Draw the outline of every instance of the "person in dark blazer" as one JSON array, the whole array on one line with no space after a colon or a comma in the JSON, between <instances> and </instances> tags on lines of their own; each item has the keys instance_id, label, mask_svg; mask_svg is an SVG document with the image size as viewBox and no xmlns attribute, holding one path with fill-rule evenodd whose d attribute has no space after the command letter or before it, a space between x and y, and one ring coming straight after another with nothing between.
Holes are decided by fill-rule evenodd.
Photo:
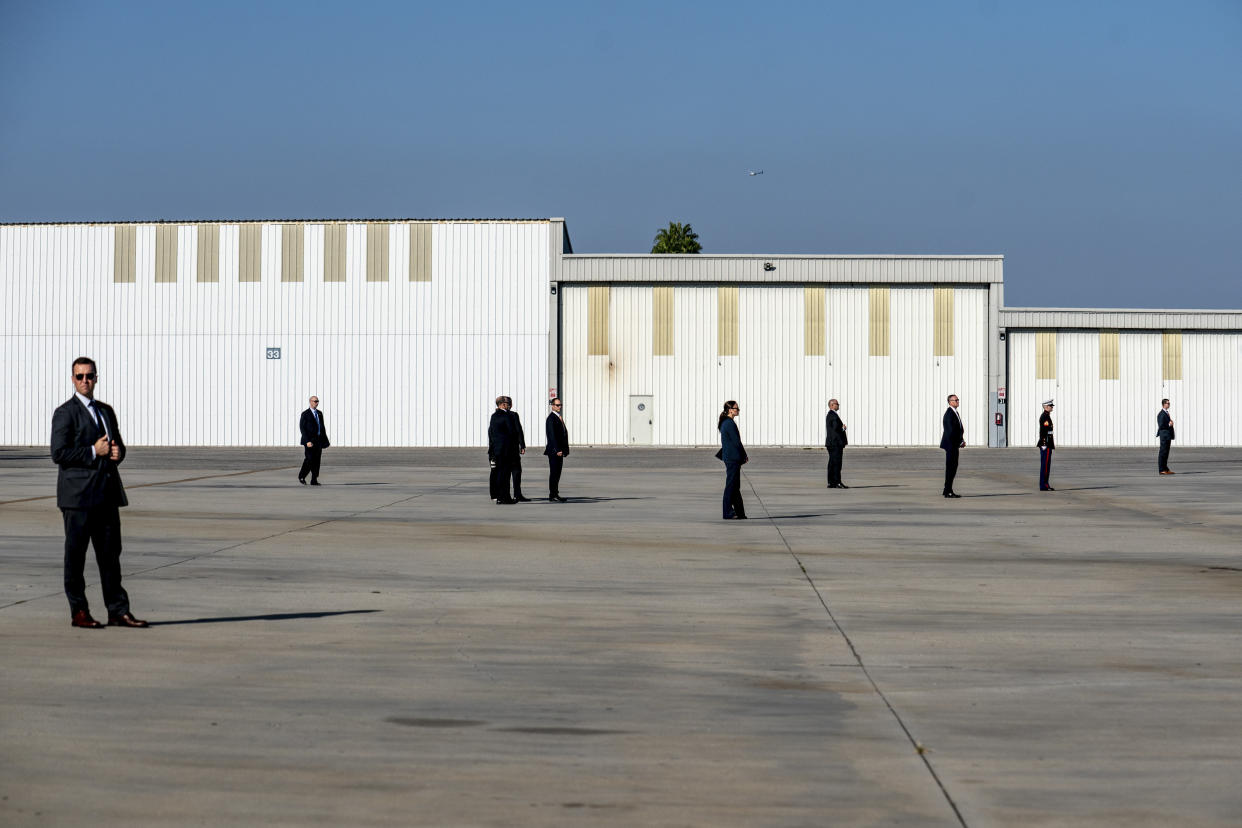
<instances>
[{"instance_id":1,"label":"person in dark blazer","mask_svg":"<svg viewBox=\"0 0 1242 828\"><path fill-rule=\"evenodd\" d=\"M122 574L119 562L122 546L119 508L129 505L117 467L125 459L126 451L115 412L110 406L93 398L99 377L95 362L88 357L78 357L71 366L75 394L55 410L52 420L51 458L59 467L57 482L57 504L62 513L65 532L64 555L64 584L71 611L71 626L97 630L105 626L91 616L85 590L84 570L87 545L93 545L110 626L145 628L149 623L132 616L128 596L122 585Z\"/></svg>"},{"instance_id":2,"label":"person in dark blazer","mask_svg":"<svg viewBox=\"0 0 1242 828\"><path fill-rule=\"evenodd\" d=\"M304 485L307 483L306 478L309 472L311 486L320 486L319 480L322 451L330 445L322 412L318 410L319 399L313 395L309 399L309 408L302 412L299 423L301 443L305 450L305 458L298 474L298 481Z\"/></svg>"},{"instance_id":3,"label":"person in dark blazer","mask_svg":"<svg viewBox=\"0 0 1242 828\"><path fill-rule=\"evenodd\" d=\"M523 428L518 413L512 410L512 398L505 396L505 409L512 422L511 429L517 444L517 454L513 457L513 461L509 468L512 484L513 498L514 502L529 502L530 498L524 496L521 489L522 471L521 457L525 454L526 447Z\"/></svg>"},{"instance_id":4,"label":"person in dark blazer","mask_svg":"<svg viewBox=\"0 0 1242 828\"><path fill-rule=\"evenodd\" d=\"M1174 423L1169 412L1170 400L1165 397L1162 401L1162 407L1157 416L1157 436L1160 441L1158 460L1159 474L1164 475L1176 474L1168 468L1168 460L1171 447L1171 443L1175 438Z\"/></svg>"},{"instance_id":5,"label":"person in dark blazer","mask_svg":"<svg viewBox=\"0 0 1242 828\"><path fill-rule=\"evenodd\" d=\"M561 497L559 493L559 485L565 456L569 454L570 450L567 429L563 419L563 402L558 396L550 401L551 410L545 422L546 441L544 454L549 458L549 500L555 502L566 502L566 498Z\"/></svg>"},{"instance_id":6,"label":"person in dark blazer","mask_svg":"<svg viewBox=\"0 0 1242 828\"><path fill-rule=\"evenodd\" d=\"M841 478L843 451L848 444L845 425L838 414L839 406L838 400L832 399L828 402L829 410L826 416L826 441L825 445L828 452L827 481L827 488L836 488L845 489L849 487L842 483Z\"/></svg>"},{"instance_id":7,"label":"person in dark blazer","mask_svg":"<svg viewBox=\"0 0 1242 828\"><path fill-rule=\"evenodd\" d=\"M724 462L726 467L726 479L723 497L723 519L746 519L744 504L740 491L740 482L741 466L748 462L748 456L742 443L735 419L741 412L737 402L731 400L724 403L722 411L718 418L718 429L720 433L721 449L715 456Z\"/></svg>"},{"instance_id":8,"label":"person in dark blazer","mask_svg":"<svg viewBox=\"0 0 1242 828\"><path fill-rule=\"evenodd\" d=\"M964 424L958 411L959 399L954 393L947 397L948 407L942 419L943 434L939 445L946 453L945 479L943 493L944 498L960 498L953 488L954 481L958 466L960 449L966 446L964 438Z\"/></svg>"},{"instance_id":9,"label":"person in dark blazer","mask_svg":"<svg viewBox=\"0 0 1242 828\"><path fill-rule=\"evenodd\" d=\"M1052 451L1056 448L1053 433L1053 424L1051 416L1054 406L1054 401L1050 399L1043 403L1043 410L1038 419L1039 433L1037 445L1040 451L1040 472L1039 485L1040 491L1056 491L1049 483L1050 467L1052 456Z\"/></svg>"},{"instance_id":10,"label":"person in dark blazer","mask_svg":"<svg viewBox=\"0 0 1242 828\"><path fill-rule=\"evenodd\" d=\"M488 455L491 468L489 481L491 498L498 504L511 504L517 502L510 495L511 467L518 455L516 438L512 431L514 422L507 412L507 397L502 395L496 398L496 408L492 414L488 429Z\"/></svg>"}]
</instances>

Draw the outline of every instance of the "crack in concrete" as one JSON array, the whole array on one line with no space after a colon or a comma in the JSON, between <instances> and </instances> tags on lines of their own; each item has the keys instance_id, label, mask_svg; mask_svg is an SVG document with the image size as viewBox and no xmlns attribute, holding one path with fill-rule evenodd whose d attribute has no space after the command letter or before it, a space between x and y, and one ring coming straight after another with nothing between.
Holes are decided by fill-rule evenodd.
<instances>
[{"instance_id":1,"label":"crack in concrete","mask_svg":"<svg viewBox=\"0 0 1242 828\"><path fill-rule=\"evenodd\" d=\"M962 828L968 828L966 821L949 791L931 763L928 754L929 750L915 738L904 720L875 680L850 637L836 617L821 591L775 520L758 492L750 475L743 471L743 475L753 494L786 549L797 565L823 607L835 629L847 645L858 667L866 678L875 693L891 714L914 749L953 812Z\"/></svg>"}]
</instances>

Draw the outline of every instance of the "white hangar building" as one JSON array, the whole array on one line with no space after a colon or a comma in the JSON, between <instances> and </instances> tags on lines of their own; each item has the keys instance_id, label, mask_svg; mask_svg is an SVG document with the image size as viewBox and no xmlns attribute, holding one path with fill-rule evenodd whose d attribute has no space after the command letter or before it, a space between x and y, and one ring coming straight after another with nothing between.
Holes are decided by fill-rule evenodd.
<instances>
[{"instance_id":1,"label":"white hangar building","mask_svg":"<svg viewBox=\"0 0 1242 828\"><path fill-rule=\"evenodd\" d=\"M1033 445L1040 400L1056 397L1059 445L1152 445L1160 398L1172 398L1180 445L1242 445L1242 422L1228 416L1242 392L1242 311L1106 311L1004 308L1002 256L574 255L563 218L519 220L342 220L0 225L0 354L8 376L0 395L0 445L46 444L53 408L70 395L70 362L81 354L99 362L100 396L117 407L132 445L293 446L298 415L312 393L320 396L334 444L353 446L483 446L495 395L509 394L524 417L531 445L540 444L547 397L562 394L574 443L609 445L714 444L716 416L724 399L739 399L749 445L820 445L827 399L838 397L854 445L936 445L947 394L960 396L969 444Z\"/></svg>"}]
</instances>

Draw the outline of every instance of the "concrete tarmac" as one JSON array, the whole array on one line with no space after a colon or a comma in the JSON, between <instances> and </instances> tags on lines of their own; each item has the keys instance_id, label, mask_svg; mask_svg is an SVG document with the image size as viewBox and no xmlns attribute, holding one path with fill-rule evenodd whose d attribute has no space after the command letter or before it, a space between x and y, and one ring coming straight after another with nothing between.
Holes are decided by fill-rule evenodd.
<instances>
[{"instance_id":1,"label":"concrete tarmac","mask_svg":"<svg viewBox=\"0 0 1242 828\"><path fill-rule=\"evenodd\" d=\"M824 488L824 450L754 449L744 479L749 521L720 521L723 469L710 450L575 449L564 466L564 504L546 502L546 460L533 454L524 459L526 504L498 506L489 500L483 450L326 450L321 488L298 486L299 450L132 449L122 469L132 505L123 511L125 588L150 629L73 630L62 588L62 525L54 500L56 471L44 448L0 448L0 824L7 826L454 826L567 825L636 826L1221 826L1242 824L1242 451L1174 448L1174 476L1157 476L1155 445L1149 450L1057 450L1050 493L1038 493L1036 449L964 450L955 502L941 498L942 451L847 448L843 491ZM86 564L94 613L105 616L93 560Z\"/></svg>"}]
</instances>

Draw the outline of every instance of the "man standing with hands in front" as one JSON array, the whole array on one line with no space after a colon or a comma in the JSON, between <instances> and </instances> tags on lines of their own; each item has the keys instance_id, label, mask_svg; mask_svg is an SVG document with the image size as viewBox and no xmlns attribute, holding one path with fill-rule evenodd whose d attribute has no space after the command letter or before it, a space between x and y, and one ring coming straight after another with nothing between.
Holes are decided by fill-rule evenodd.
<instances>
[{"instance_id":1,"label":"man standing with hands in front","mask_svg":"<svg viewBox=\"0 0 1242 828\"><path fill-rule=\"evenodd\" d=\"M119 508L129 505L117 468L127 454L112 407L93 398L99 377L94 360L81 356L71 365L75 395L55 410L52 421L51 458L59 467L57 486L57 505L61 509L65 528L64 561L64 584L71 611L71 626L98 630L104 626L91 616L85 592L84 568L86 547L93 544L110 626L144 628L150 625L131 614L128 596L121 583L122 577L119 559L122 549Z\"/></svg>"},{"instance_id":2,"label":"man standing with hands in front","mask_svg":"<svg viewBox=\"0 0 1242 828\"><path fill-rule=\"evenodd\" d=\"M960 448L965 447L964 434L964 424L958 411L959 399L957 395L951 394L947 397L948 407L942 419L943 434L939 445L946 453L946 464L943 494L944 498L961 498L954 491L953 486L958 466Z\"/></svg>"},{"instance_id":3,"label":"man standing with hands in front","mask_svg":"<svg viewBox=\"0 0 1242 828\"><path fill-rule=\"evenodd\" d=\"M1040 451L1040 470L1039 487L1040 491L1055 491L1049 481L1052 452L1055 448L1055 442L1053 432L1054 428L1051 416L1054 406L1053 398L1043 402L1043 410L1038 419L1039 434L1037 445Z\"/></svg>"},{"instance_id":4,"label":"man standing with hands in front","mask_svg":"<svg viewBox=\"0 0 1242 828\"><path fill-rule=\"evenodd\" d=\"M1158 458L1159 474L1164 475L1176 474L1168 468L1168 460L1172 442L1175 438L1174 424L1169 413L1170 401L1167 397L1162 402L1162 409L1158 412L1157 419L1158 428L1157 435L1160 441L1160 446Z\"/></svg>"},{"instance_id":5,"label":"man standing with hands in front","mask_svg":"<svg viewBox=\"0 0 1242 828\"><path fill-rule=\"evenodd\" d=\"M318 396L311 396L309 400L309 408L302 413L299 424L302 445L305 449L305 458L298 475L299 482L306 486L306 475L311 474L310 486L320 486L318 481L322 450L330 445L322 412L318 411L319 401Z\"/></svg>"},{"instance_id":6,"label":"man standing with hands in front","mask_svg":"<svg viewBox=\"0 0 1242 828\"><path fill-rule=\"evenodd\" d=\"M850 488L841 482L841 473L844 447L848 445L845 425L838 414L839 406L838 400L832 399L828 402L829 410L826 416L826 448L828 453L827 480L827 488L837 488L844 489Z\"/></svg>"},{"instance_id":7,"label":"man standing with hands in front","mask_svg":"<svg viewBox=\"0 0 1242 828\"><path fill-rule=\"evenodd\" d=\"M562 473L563 459L570 452L567 430L563 420L563 404L561 398L557 397L550 401L551 410L545 422L546 439L545 454L549 460L549 500L555 502L566 502L566 498L561 497L559 493L559 481Z\"/></svg>"}]
</instances>

